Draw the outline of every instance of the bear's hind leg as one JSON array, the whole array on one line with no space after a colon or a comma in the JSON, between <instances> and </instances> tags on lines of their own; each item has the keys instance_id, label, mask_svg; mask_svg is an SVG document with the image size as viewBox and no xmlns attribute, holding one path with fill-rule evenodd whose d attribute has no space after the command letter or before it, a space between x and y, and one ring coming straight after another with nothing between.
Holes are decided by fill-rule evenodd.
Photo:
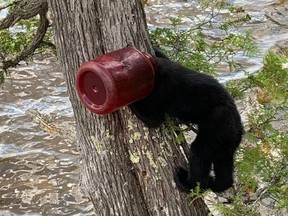
<instances>
[{"instance_id":1,"label":"bear's hind leg","mask_svg":"<svg viewBox=\"0 0 288 216\"><path fill-rule=\"evenodd\" d=\"M215 158L213 161L215 175L215 179L211 186L211 189L215 192L222 192L229 188L233 185L233 160L233 155L231 155L225 154L227 155L222 155Z\"/></svg>"},{"instance_id":2,"label":"bear's hind leg","mask_svg":"<svg viewBox=\"0 0 288 216\"><path fill-rule=\"evenodd\" d=\"M188 171L181 167L176 170L175 180L177 186L181 191L190 192L190 190L196 187L198 182L200 184L200 188L202 189L206 189L208 188L211 181L211 177L209 175L211 168L212 161L211 156L207 150L206 146L205 148L205 143L202 142L202 134L199 133L196 138L194 142L192 143L190 148L189 163L189 171Z\"/></svg>"}]
</instances>

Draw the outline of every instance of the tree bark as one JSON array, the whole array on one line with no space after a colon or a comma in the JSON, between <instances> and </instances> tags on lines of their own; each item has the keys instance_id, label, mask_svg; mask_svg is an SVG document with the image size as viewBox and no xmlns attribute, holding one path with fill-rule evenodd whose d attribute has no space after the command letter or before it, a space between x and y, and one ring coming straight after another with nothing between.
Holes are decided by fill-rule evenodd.
<instances>
[{"instance_id":1,"label":"tree bark","mask_svg":"<svg viewBox=\"0 0 288 216\"><path fill-rule=\"evenodd\" d=\"M173 170L176 164L185 163L185 157L181 152L179 146L165 127L155 130L149 129L132 116L128 108L124 108L109 115L101 116L93 114L85 108L76 95L75 86L75 74L80 64L101 54L127 46L132 45L143 51L153 52L149 40L143 7L140 0L88 0L82 1L72 0L66 1L48 0L54 17L55 38L58 49L58 56L64 71L70 98L76 120L77 140L82 158L82 165L81 182L95 207L96 215L119 215L123 216L162 215L207 215L207 208L200 198L190 205L186 194L179 193L175 186L173 178Z\"/></svg>"}]
</instances>

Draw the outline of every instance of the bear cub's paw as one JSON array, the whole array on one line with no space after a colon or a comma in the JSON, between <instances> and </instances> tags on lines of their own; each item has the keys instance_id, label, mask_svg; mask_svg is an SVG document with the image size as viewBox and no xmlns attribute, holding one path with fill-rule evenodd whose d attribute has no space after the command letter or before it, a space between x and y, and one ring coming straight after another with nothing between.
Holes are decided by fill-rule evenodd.
<instances>
[{"instance_id":1,"label":"bear cub's paw","mask_svg":"<svg viewBox=\"0 0 288 216\"><path fill-rule=\"evenodd\" d=\"M196 183L194 184L190 182L189 183L188 176L188 172L185 168L181 167L177 167L175 170L174 175L174 179L177 187L181 192L185 192L189 193L191 190L191 189L195 188L197 184Z\"/></svg>"}]
</instances>

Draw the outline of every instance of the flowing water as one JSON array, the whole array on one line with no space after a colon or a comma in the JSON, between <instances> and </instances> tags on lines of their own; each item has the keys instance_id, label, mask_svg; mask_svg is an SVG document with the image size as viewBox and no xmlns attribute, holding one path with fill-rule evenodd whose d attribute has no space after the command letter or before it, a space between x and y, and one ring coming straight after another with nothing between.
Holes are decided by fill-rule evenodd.
<instances>
[{"instance_id":1,"label":"flowing water","mask_svg":"<svg viewBox=\"0 0 288 216\"><path fill-rule=\"evenodd\" d=\"M32 121L30 117L25 114L25 111L29 109L36 109L45 114L51 114L56 119L73 124L73 113L66 93L66 89L64 80L58 64L52 58L46 58L42 61L34 61L27 66L24 65L16 69L6 81L0 93L0 192L0 215L92 215L92 205L81 195L78 184L78 153L74 143L72 144L58 137L54 137L42 131L37 124Z\"/></svg>"},{"instance_id":2,"label":"flowing water","mask_svg":"<svg viewBox=\"0 0 288 216\"><path fill-rule=\"evenodd\" d=\"M52 115L54 120L73 126L73 115L67 94L62 72L54 57L47 57L43 59L37 58L27 65L23 64L12 71L0 90L0 215L93 215L93 206L82 194L78 184L79 180L78 169L78 153L75 144L61 138L50 135L42 130L25 112L29 109L35 109L42 113ZM239 55L237 59L245 66L245 70L253 72L261 67L261 60L264 53L277 42L288 38L288 29L269 20L265 14L272 14L281 23L287 24L287 9L282 13L275 11L275 4L279 1L265 0L255 1L237 0L231 1L245 9L248 14L252 17L252 21L238 30L253 29L253 35L260 49L260 55L249 59ZM150 5L146 6L147 19L149 28L169 26L169 17L181 14L186 16L205 15L210 11L200 11L195 1L150 0ZM238 72L221 74L219 78L222 81L243 77L244 71L236 71ZM218 36L218 31L210 31L211 35ZM190 25L190 21L186 18L185 23L186 27ZM223 10L223 14L228 12ZM286 17L282 15L286 12Z\"/></svg>"}]
</instances>

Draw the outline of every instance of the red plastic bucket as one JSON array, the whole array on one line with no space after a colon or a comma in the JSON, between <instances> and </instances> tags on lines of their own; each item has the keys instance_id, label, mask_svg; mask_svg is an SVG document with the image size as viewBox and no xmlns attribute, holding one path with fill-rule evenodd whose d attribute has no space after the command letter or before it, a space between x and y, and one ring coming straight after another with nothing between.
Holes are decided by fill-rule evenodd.
<instances>
[{"instance_id":1,"label":"red plastic bucket","mask_svg":"<svg viewBox=\"0 0 288 216\"><path fill-rule=\"evenodd\" d=\"M140 51L132 47L128 47L108 53L107 53L87 62L83 63L78 70L76 76L76 89L81 100L88 109L94 113L101 114L107 114L147 96L151 93L154 85L156 65L155 59L150 55Z\"/></svg>"}]
</instances>

